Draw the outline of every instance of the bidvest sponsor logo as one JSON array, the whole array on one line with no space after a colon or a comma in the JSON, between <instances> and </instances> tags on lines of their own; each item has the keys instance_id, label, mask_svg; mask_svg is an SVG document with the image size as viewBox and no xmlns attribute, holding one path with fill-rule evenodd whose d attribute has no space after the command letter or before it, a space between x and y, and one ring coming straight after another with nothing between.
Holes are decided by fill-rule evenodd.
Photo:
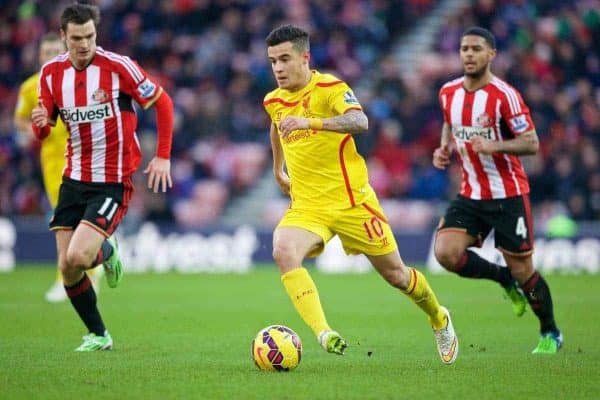
<instances>
[{"instance_id":1,"label":"bidvest sponsor logo","mask_svg":"<svg viewBox=\"0 0 600 400\"><path fill-rule=\"evenodd\" d=\"M453 134L456 139L464 141L468 140L475 136L480 136L488 140L494 140L494 133L492 128L471 127L463 126L453 127Z\"/></svg>"},{"instance_id":2,"label":"bidvest sponsor logo","mask_svg":"<svg viewBox=\"0 0 600 400\"><path fill-rule=\"evenodd\" d=\"M110 118L114 116L112 108L109 103L103 103L101 104L79 107L60 108L60 113L62 120L66 123L81 123L101 121Z\"/></svg>"}]
</instances>

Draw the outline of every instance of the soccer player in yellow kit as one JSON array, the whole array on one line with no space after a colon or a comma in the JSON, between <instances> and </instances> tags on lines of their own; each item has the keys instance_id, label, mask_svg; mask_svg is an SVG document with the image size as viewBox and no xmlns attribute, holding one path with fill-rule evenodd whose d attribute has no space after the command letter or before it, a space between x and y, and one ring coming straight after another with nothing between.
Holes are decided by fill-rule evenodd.
<instances>
[{"instance_id":1,"label":"soccer player in yellow kit","mask_svg":"<svg viewBox=\"0 0 600 400\"><path fill-rule=\"evenodd\" d=\"M60 185L62 181L62 175L65 164L65 155L68 133L62 121L58 118L56 126L52 128L52 134L42 142L40 156L44 185L51 207L55 208L57 203ZM17 103L14 115L14 124L17 131L31 141L34 137L31 126L31 116L33 108L37 106L38 98L38 88L39 72L26 79L20 87ZM48 33L41 38L39 49L39 61L41 65L65 51L65 47L58 34L54 33ZM67 299L60 272L57 270L56 280L45 294L46 300L50 302L61 302ZM99 269L93 269L89 271L97 293L99 289L98 280L100 276Z\"/></svg>"},{"instance_id":2,"label":"soccer player in yellow kit","mask_svg":"<svg viewBox=\"0 0 600 400\"><path fill-rule=\"evenodd\" d=\"M272 121L270 134L274 161L273 172L282 191L291 197L290 207L274 231L273 256L280 270L282 282L298 313L314 332L323 348L330 353L344 354L348 343L327 324L316 286L306 269L302 265L304 258L317 256L334 234L339 236L347 254L365 254L379 274L391 285L405 294L426 313L436 338L438 351L443 363L452 364L458 353L458 341L447 309L441 306L424 276L416 269L407 267L401 259L393 233L380 206L376 195L369 184L365 160L358 154L352 135L368 131L368 119L349 86L334 76L310 69L309 35L295 26L285 25L272 31L266 39L267 51L278 88L266 95L264 106Z\"/></svg>"}]
</instances>

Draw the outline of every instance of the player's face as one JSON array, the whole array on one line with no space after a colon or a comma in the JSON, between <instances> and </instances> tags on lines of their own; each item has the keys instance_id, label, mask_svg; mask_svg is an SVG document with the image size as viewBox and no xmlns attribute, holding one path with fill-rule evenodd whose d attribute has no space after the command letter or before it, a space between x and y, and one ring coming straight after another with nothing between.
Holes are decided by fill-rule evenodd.
<instances>
[{"instance_id":1,"label":"player's face","mask_svg":"<svg viewBox=\"0 0 600 400\"><path fill-rule=\"evenodd\" d=\"M64 44L59 40L53 40L51 41L42 42L40 46L39 57L39 63L42 64L46 63L46 62L65 51Z\"/></svg>"},{"instance_id":2,"label":"player's face","mask_svg":"<svg viewBox=\"0 0 600 400\"><path fill-rule=\"evenodd\" d=\"M66 31L61 31L61 36L65 43L69 53L69 57L73 65L77 68L81 69L86 67L92 59L96 50L96 29L93 20L90 20L83 24L68 23Z\"/></svg>"},{"instance_id":3,"label":"player's face","mask_svg":"<svg viewBox=\"0 0 600 400\"><path fill-rule=\"evenodd\" d=\"M306 85L310 79L310 70L308 66L309 59L309 55L308 51L301 52L294 48L292 42L287 41L277 45L268 47L267 52L275 78L279 87L290 91L294 91L300 89Z\"/></svg>"},{"instance_id":4,"label":"player's face","mask_svg":"<svg viewBox=\"0 0 600 400\"><path fill-rule=\"evenodd\" d=\"M491 62L495 56L496 52L491 46L489 46L483 37L476 35L467 35L462 38L460 48L460 55L463 66L465 76L476 78L483 76L487 71Z\"/></svg>"}]
</instances>

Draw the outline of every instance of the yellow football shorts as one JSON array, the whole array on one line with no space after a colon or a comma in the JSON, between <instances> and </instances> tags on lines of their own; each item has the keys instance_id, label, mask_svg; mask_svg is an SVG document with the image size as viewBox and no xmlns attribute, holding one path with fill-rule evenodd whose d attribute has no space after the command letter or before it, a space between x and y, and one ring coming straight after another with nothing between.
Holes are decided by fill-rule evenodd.
<instances>
[{"instance_id":1,"label":"yellow football shorts","mask_svg":"<svg viewBox=\"0 0 600 400\"><path fill-rule=\"evenodd\" d=\"M396 250L397 246L394 236L376 196L372 195L366 202L351 208L339 210L326 210L288 209L277 227L296 227L304 229L319 235L323 240L323 246L308 254L308 257L317 257L323 250L325 245L336 233L341 240L344 250L347 254L362 254L374 256L384 255Z\"/></svg>"}]
</instances>

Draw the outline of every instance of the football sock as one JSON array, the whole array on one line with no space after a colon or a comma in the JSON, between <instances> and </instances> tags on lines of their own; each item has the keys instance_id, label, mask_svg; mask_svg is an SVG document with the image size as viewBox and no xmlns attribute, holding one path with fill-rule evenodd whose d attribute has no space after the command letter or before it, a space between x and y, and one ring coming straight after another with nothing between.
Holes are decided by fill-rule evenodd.
<instances>
[{"instance_id":1,"label":"football sock","mask_svg":"<svg viewBox=\"0 0 600 400\"><path fill-rule=\"evenodd\" d=\"M281 280L289 296L297 311L305 322L313 331L318 336L322 331L331 330L326 320L320 301L318 291L312 279L307 270L303 266L292 270L282 275Z\"/></svg>"},{"instance_id":2,"label":"football sock","mask_svg":"<svg viewBox=\"0 0 600 400\"><path fill-rule=\"evenodd\" d=\"M511 285L514 280L508 268L492 263L481 257L476 253L470 250L464 251L464 253L456 267L455 271L459 276L476 279L487 279L495 281L504 287Z\"/></svg>"},{"instance_id":3,"label":"football sock","mask_svg":"<svg viewBox=\"0 0 600 400\"><path fill-rule=\"evenodd\" d=\"M55 279L56 283L63 283L62 273L61 273L59 268L57 268L56 271L56 277Z\"/></svg>"},{"instance_id":4,"label":"football sock","mask_svg":"<svg viewBox=\"0 0 600 400\"><path fill-rule=\"evenodd\" d=\"M73 306L89 331L99 336L104 336L105 328L96 304L96 294L87 275L85 273L81 280L73 286L65 286L66 292Z\"/></svg>"},{"instance_id":5,"label":"football sock","mask_svg":"<svg viewBox=\"0 0 600 400\"><path fill-rule=\"evenodd\" d=\"M92 268L101 264L111 256L113 252L113 248L111 244L105 239L102 243L99 251L96 258L93 263L93 265L89 267Z\"/></svg>"},{"instance_id":6,"label":"football sock","mask_svg":"<svg viewBox=\"0 0 600 400\"><path fill-rule=\"evenodd\" d=\"M408 286L404 293L418 306L428 315L430 323L434 329L440 329L446 327L446 315L442 310L434 293L423 274L414 268L408 268L411 278Z\"/></svg>"},{"instance_id":7,"label":"football sock","mask_svg":"<svg viewBox=\"0 0 600 400\"><path fill-rule=\"evenodd\" d=\"M521 287L532 309L540 321L540 329L541 333L556 332L558 331L554 318L553 311L553 304L549 287L543 277L536 271L534 273L528 281L521 285Z\"/></svg>"}]
</instances>

